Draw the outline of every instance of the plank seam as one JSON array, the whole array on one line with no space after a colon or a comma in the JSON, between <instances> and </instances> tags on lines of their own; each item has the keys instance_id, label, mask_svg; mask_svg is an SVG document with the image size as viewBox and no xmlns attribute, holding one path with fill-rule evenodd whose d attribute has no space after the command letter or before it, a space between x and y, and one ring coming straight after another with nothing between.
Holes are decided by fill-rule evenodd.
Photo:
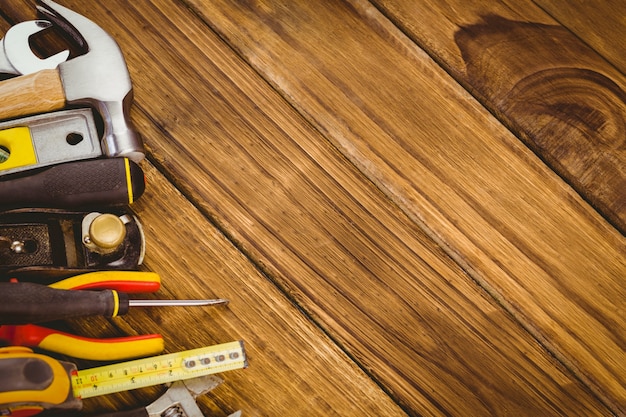
<instances>
[{"instance_id":1,"label":"plank seam","mask_svg":"<svg viewBox=\"0 0 626 417\"><path fill-rule=\"evenodd\" d=\"M410 218L439 246L457 263L476 284L482 288L524 329L544 348L546 352L560 363L579 381L590 390L593 395L610 410L617 415L616 410L620 410L620 406L605 395L599 387L587 376L536 328L531 323L522 312L517 309L509 302L463 258L462 254L444 242L438 234L422 220L404 208L402 202L397 200L393 192L382 183L378 184L372 180L379 189L392 200L395 205ZM366 10L368 6L377 10L387 23L382 29L390 32L389 24L396 29L405 40L414 44L424 53L428 55L434 62L465 90L479 102L482 106L519 139L519 130L512 127L510 121L496 112L489 106L485 104L486 100L468 85L455 77L441 59L432 53L417 40L412 38L394 19L388 16L373 3L368 0L347 0L353 9L368 21L372 21ZM598 212L594 205L557 172L540 156L533 152L536 156L569 187L574 191L616 229L621 230L601 212ZM317 128L315 121L303 114L305 118ZM363 171L358 164L351 160L358 170ZM374 22L380 26L379 21ZM526 146L523 140L521 142Z\"/></svg>"},{"instance_id":2,"label":"plank seam","mask_svg":"<svg viewBox=\"0 0 626 417\"><path fill-rule=\"evenodd\" d=\"M248 262L254 266L289 302L293 306L310 322L326 336L361 372L374 382L379 389L386 395L404 412L408 415L413 411L409 408L397 397L370 371L351 353L348 348L336 338L300 303L280 281L274 278L270 271L259 262L255 261L254 257L249 252L232 234L228 233L227 229L213 216L199 204L199 201L185 188L167 168L167 167L156 158L148 151L146 154L146 160L150 162L160 174L164 176L181 195L197 210L201 213L214 228L242 254ZM137 104L135 107L148 119L156 126L160 126L150 115L147 111ZM169 136L167 132L160 129L164 135Z\"/></svg>"},{"instance_id":3,"label":"plank seam","mask_svg":"<svg viewBox=\"0 0 626 417\"><path fill-rule=\"evenodd\" d=\"M411 33L403 27L402 23L385 13L384 9L380 8L376 2L370 2L365 0L375 9L408 40L416 45L421 51L427 55L453 80L473 97L481 106L517 138L519 139L523 146L531 150L533 154L548 168L553 172L571 189L578 195L604 219L608 223L622 234L626 233L626 229L622 228L618 219L614 219L604 210L592 201L583 190L577 187L562 174L560 170L555 170L553 166L538 152L533 147L528 145L533 142L527 133L510 118L497 111L497 109L489 104L489 100L476 89L471 86L470 83L455 75L450 66L446 64L445 60L430 50L425 44L415 37L411 36ZM360 11L364 6L353 4L353 2L359 2L364 0L350 0L349 3L353 6L354 10L370 22L372 20L364 13ZM598 54L605 62L617 71L621 73L611 62L606 60L602 55ZM580 38L568 28L564 26L573 36L580 40ZM581 40L585 45L589 47L589 45ZM384 31L389 29L382 28Z\"/></svg>"},{"instance_id":4,"label":"plank seam","mask_svg":"<svg viewBox=\"0 0 626 417\"><path fill-rule=\"evenodd\" d=\"M599 56L609 65L615 69L619 74L626 76L626 74L610 60L588 43L582 38L573 30L568 26L534 0L530 0L534 5L548 16L564 28L583 44L595 52Z\"/></svg>"}]
</instances>

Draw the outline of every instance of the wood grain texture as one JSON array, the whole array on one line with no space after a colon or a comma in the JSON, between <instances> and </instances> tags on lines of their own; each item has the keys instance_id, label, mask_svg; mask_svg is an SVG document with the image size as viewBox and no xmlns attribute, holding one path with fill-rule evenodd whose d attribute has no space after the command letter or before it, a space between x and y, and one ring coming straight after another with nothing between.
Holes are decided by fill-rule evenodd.
<instances>
[{"instance_id":1,"label":"wood grain texture","mask_svg":"<svg viewBox=\"0 0 626 417\"><path fill-rule=\"evenodd\" d=\"M316 415L363 415L400 416L405 415L397 405L323 333L309 320L188 201L154 168L144 162L148 186L146 193L132 208L143 224L148 248L143 268L160 273L162 284L160 292L141 297L173 299L226 298L231 301L227 307L199 308L167 308L135 309L122 317L110 320L110 325L98 318L75 321L74 332L103 336L116 331L122 334L162 333L166 344L166 351L172 352L243 339L249 361L248 369L219 374L226 382L198 401L205 410L212 410L211 416L225 416L239 409L247 416ZM157 389L152 389L85 400L86 411L92 412L151 403L158 395Z\"/></svg>"},{"instance_id":2,"label":"wood grain texture","mask_svg":"<svg viewBox=\"0 0 626 417\"><path fill-rule=\"evenodd\" d=\"M443 2L415 2L399 0L375 0L376 5L415 41L421 45L462 84L521 137L527 145L622 232L626 232L626 170L626 143L626 97L624 76L566 27L561 26L529 1L511 3L451 1ZM610 4L595 10L595 21L604 11L608 20L590 27L611 28L612 19L625 19L618 14L610 16ZM562 14L580 15L585 9L569 5L560 9ZM615 40L619 49L624 42Z\"/></svg>"},{"instance_id":3,"label":"wood grain texture","mask_svg":"<svg viewBox=\"0 0 626 417\"><path fill-rule=\"evenodd\" d=\"M65 96L63 86L58 71L54 70L43 70L35 73L6 80L0 82L0 119L7 119L34 114L41 113L62 109L65 105Z\"/></svg>"},{"instance_id":4,"label":"wood grain texture","mask_svg":"<svg viewBox=\"0 0 626 417\"><path fill-rule=\"evenodd\" d=\"M611 0L599 2L589 2L581 0L572 1L552 0L534 0L532 1L548 13L557 21L572 32L620 70L622 74L626 73L626 46L622 35L626 32L626 4L620 0Z\"/></svg>"},{"instance_id":5,"label":"wood grain texture","mask_svg":"<svg viewBox=\"0 0 626 417\"><path fill-rule=\"evenodd\" d=\"M589 415L607 412L573 379L414 224L350 164L196 18L183 8L172 12L170 3L138 3L131 8L125 3L109 2L89 8L124 46L135 81L137 105L145 115L136 119L154 158L173 180L271 277L398 400L403 407L415 414L460 414L489 415L504 413L558 415L585 409ZM193 271L194 264L182 257L184 268ZM123 7L127 14L106 13ZM80 2L66 2L80 11ZM367 26L360 26L361 35L368 35Z\"/></svg>"},{"instance_id":6,"label":"wood grain texture","mask_svg":"<svg viewBox=\"0 0 626 417\"><path fill-rule=\"evenodd\" d=\"M146 228L149 249L145 267L163 274L163 296L181 298L218 296L232 299L228 310L169 309L141 312L110 322L89 318L76 327L97 334L163 332L172 350L243 337L250 345L251 365L247 371L225 374L226 384L201 401L204 408L220 416L241 407L246 415L446 415L610 415L598 397L620 413L623 362L623 239L467 94L411 44L389 30L373 9L354 10L344 4L195 2L195 10L167 1L87 3L67 0L63 4L97 21L122 44L137 91L133 120L146 139L150 157L162 173L148 167L148 191L135 207ZM147 402L153 391L125 393L103 401L136 405ZM28 18L28 2L7 0L9 7ZM258 70L265 80L224 43L224 39ZM185 195L178 194L167 181L172 181Z\"/></svg>"},{"instance_id":7,"label":"wood grain texture","mask_svg":"<svg viewBox=\"0 0 626 417\"><path fill-rule=\"evenodd\" d=\"M338 148L417 223L426 229L467 271L600 396L618 411L626 406L624 340L615 329L624 329L624 237L606 222L474 100L366 2L319 7L298 2L285 4L194 2L198 11L211 25Z\"/></svg>"}]
</instances>

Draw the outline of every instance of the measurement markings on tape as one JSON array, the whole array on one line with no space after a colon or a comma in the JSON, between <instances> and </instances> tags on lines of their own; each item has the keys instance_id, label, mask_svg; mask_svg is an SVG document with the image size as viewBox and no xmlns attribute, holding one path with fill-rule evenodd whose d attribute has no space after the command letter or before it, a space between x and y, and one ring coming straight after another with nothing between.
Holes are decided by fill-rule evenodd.
<instances>
[{"instance_id":1,"label":"measurement markings on tape","mask_svg":"<svg viewBox=\"0 0 626 417\"><path fill-rule=\"evenodd\" d=\"M246 368L248 365L242 340L228 343L163 355L78 371L72 374L72 384L75 397L80 398L87 398L140 388L232 370Z\"/></svg>"}]
</instances>

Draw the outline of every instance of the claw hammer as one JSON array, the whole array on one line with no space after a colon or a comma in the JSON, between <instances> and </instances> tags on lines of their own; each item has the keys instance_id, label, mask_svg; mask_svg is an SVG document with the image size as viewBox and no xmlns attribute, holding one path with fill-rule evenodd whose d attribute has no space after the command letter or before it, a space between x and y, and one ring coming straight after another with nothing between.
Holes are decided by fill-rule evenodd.
<instances>
[{"instance_id":1,"label":"claw hammer","mask_svg":"<svg viewBox=\"0 0 626 417\"><path fill-rule=\"evenodd\" d=\"M0 82L0 120L61 109L69 105L91 106L99 112L104 122L105 129L102 141L102 149L107 156L123 156L137 162L144 158L143 144L139 135L131 126L129 114L133 94L130 76L121 50L113 38L103 29L87 18L50 0L38 0L37 8L40 14L76 42L86 53L63 62L55 69L45 69L32 74L24 75Z\"/></svg>"}]
</instances>

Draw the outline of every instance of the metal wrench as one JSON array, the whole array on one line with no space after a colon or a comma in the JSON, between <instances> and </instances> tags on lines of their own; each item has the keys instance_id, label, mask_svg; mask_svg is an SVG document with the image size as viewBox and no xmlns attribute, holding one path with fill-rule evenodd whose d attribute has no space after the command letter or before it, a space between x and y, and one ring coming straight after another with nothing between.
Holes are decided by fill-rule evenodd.
<instances>
[{"instance_id":1,"label":"metal wrench","mask_svg":"<svg viewBox=\"0 0 626 417\"><path fill-rule=\"evenodd\" d=\"M195 401L196 397L205 394L220 385L224 381L220 378L212 375L174 382L162 396L146 407L136 410L124 412L117 412L99 415L98 417L205 417L198 406ZM237 417L241 416L241 412L239 411L228 417Z\"/></svg>"},{"instance_id":2,"label":"metal wrench","mask_svg":"<svg viewBox=\"0 0 626 417\"><path fill-rule=\"evenodd\" d=\"M33 35L46 29L52 27L52 23L45 20L34 20L19 23L11 27L0 42L0 73L21 75L34 73L46 69L54 69L61 63L66 61L70 53L68 49L46 58L42 59L33 53L29 43L29 38Z\"/></svg>"}]
</instances>

